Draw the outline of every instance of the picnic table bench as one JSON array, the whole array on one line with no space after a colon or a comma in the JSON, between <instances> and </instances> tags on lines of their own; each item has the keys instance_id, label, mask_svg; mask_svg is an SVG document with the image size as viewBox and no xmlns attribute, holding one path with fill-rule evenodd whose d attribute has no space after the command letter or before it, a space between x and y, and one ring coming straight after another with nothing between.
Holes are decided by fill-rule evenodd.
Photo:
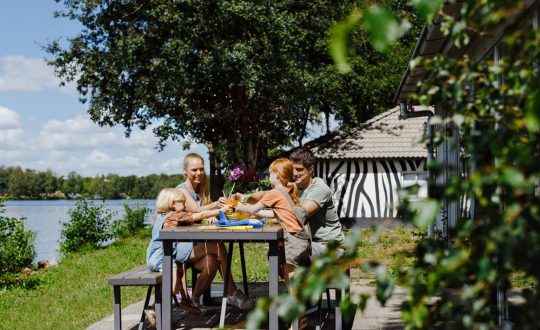
<instances>
[{"instance_id":1,"label":"picnic table bench","mask_svg":"<svg viewBox=\"0 0 540 330\"><path fill-rule=\"evenodd\" d=\"M160 325L161 321L161 302L162 304L161 293L162 273L160 272L151 271L146 265L143 265L113 276L108 279L108 284L113 286L114 298L114 329L120 330L122 321L121 318L121 286L148 286L147 293L139 325L139 329L141 329L145 319L144 310L148 307L152 291L154 288L155 296L155 302L156 320ZM178 305L176 298L173 294L173 298Z\"/></svg>"}]
</instances>

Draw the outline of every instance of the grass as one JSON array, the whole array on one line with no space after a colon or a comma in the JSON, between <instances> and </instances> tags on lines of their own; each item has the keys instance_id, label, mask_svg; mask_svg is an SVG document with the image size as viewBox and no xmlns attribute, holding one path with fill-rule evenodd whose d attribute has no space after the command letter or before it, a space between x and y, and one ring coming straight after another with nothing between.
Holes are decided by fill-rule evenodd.
<instances>
[{"instance_id":1,"label":"grass","mask_svg":"<svg viewBox=\"0 0 540 330\"><path fill-rule=\"evenodd\" d=\"M58 266L52 267L47 271L35 275L27 287L15 287L0 290L0 329L82 329L113 313L113 298L112 287L107 284L108 277L140 265L144 263L148 237L133 237L121 240L103 249L68 255L63 258ZM252 281L264 281L268 275L267 248L260 244L246 244L245 249L248 278ZM124 307L145 298L146 287L123 287L122 292L122 303ZM238 281L241 277L239 250L236 244L233 256L233 274Z\"/></svg>"},{"instance_id":2,"label":"grass","mask_svg":"<svg viewBox=\"0 0 540 330\"><path fill-rule=\"evenodd\" d=\"M364 260L370 260L378 262L386 266L390 274L394 279L398 279L398 273L411 268L415 262L414 252L419 236L419 231L409 228L396 227L398 228L384 229L378 232L369 228L365 228L361 230L361 242L359 248L359 257ZM364 272L357 269L351 272L351 276L353 280L373 280L374 276L374 272Z\"/></svg>"}]
</instances>

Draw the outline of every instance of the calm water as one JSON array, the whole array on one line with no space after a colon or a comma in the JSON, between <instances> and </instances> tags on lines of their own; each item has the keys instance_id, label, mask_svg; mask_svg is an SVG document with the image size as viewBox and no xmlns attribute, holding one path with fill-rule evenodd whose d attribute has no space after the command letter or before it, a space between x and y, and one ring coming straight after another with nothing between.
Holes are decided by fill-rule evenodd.
<instances>
[{"instance_id":1,"label":"calm water","mask_svg":"<svg viewBox=\"0 0 540 330\"><path fill-rule=\"evenodd\" d=\"M35 243L36 257L35 261L44 260L60 260L59 246L60 234L62 227L61 223L69 221L69 210L75 207L75 201L71 200L57 200L51 201L31 200L25 201L6 201L4 216L20 218L25 217L25 229L36 232L36 239ZM125 213L123 205L127 204L131 206L139 205L147 207L153 211L146 215L149 223L155 209L155 200L105 200L105 205L109 210L117 213L113 219L121 219ZM102 201L95 201L94 205L101 205Z\"/></svg>"}]
</instances>

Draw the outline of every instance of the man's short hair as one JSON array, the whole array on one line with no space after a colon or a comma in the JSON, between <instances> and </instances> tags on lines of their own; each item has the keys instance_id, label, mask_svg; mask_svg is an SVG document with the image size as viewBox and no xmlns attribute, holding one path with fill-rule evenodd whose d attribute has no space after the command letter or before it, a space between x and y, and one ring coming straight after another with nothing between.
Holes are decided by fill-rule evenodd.
<instances>
[{"instance_id":1,"label":"man's short hair","mask_svg":"<svg viewBox=\"0 0 540 330\"><path fill-rule=\"evenodd\" d=\"M303 165L304 167L308 168L315 165L316 164L316 160L314 155L312 151L308 148L304 147L299 147L290 154L289 159L294 163L299 163Z\"/></svg>"}]
</instances>

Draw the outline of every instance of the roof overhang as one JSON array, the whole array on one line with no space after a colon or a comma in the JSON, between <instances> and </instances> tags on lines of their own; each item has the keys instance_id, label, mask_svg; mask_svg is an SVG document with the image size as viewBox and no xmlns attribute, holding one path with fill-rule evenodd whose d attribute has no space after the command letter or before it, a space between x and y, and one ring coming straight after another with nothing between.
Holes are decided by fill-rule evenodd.
<instances>
[{"instance_id":1,"label":"roof overhang","mask_svg":"<svg viewBox=\"0 0 540 330\"><path fill-rule=\"evenodd\" d=\"M440 14L435 18L433 24L425 26L423 30L412 55L411 60L418 57L427 58L432 58L437 55L445 55L455 57L467 54L476 61L483 59L489 53L502 37L506 29L510 26L516 23L520 23L518 19L524 15L532 15L534 7L540 5L540 0L523 0L523 10L519 15L515 15L510 19L504 21L498 26L492 30L478 33L471 37L472 40L466 48L458 48L454 46L449 35L445 35L441 30L441 18ZM410 62L402 78L395 95L394 100L394 104L410 104L412 96L419 91L418 83L427 78L429 74L422 65L418 65L412 68ZM443 4L442 11L446 16L459 17L461 10L463 6L464 0L449 1L445 0Z\"/></svg>"},{"instance_id":2,"label":"roof overhang","mask_svg":"<svg viewBox=\"0 0 540 330\"><path fill-rule=\"evenodd\" d=\"M450 37L442 32L441 27L441 18L439 14L434 20L433 25L426 25L423 29L412 55L411 60L418 57L431 58L437 55L447 52L449 47L448 42ZM394 104L403 103L410 103L411 96L418 91L417 84L429 75L423 66L419 65L411 68L410 61L397 90L394 99ZM444 1L442 11L447 15L458 17L463 1L459 0L454 2Z\"/></svg>"}]
</instances>

